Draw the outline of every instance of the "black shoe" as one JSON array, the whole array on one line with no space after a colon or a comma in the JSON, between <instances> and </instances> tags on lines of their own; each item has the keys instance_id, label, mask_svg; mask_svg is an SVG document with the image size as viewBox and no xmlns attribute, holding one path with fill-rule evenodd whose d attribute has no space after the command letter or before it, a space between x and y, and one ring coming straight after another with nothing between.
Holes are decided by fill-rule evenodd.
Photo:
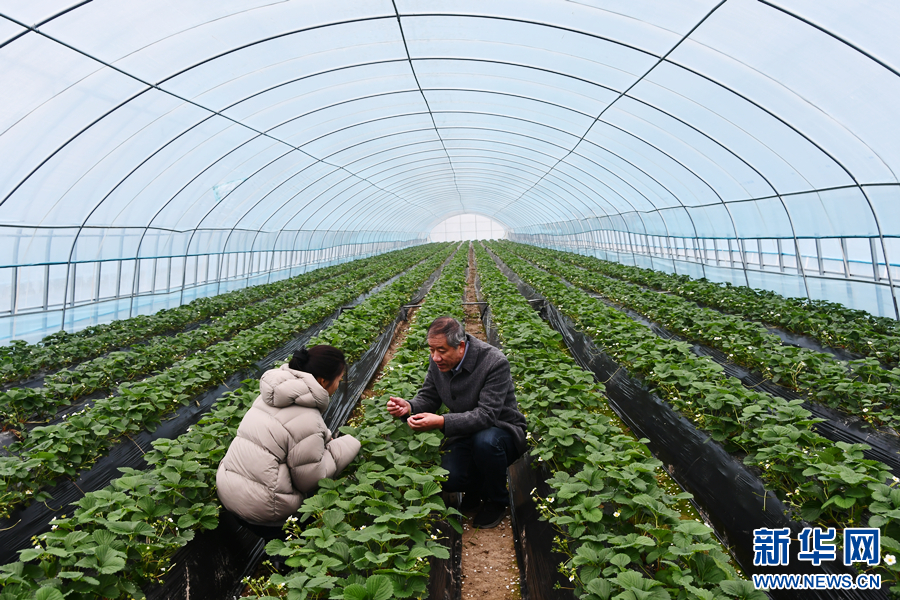
<instances>
[{"instance_id":1,"label":"black shoe","mask_svg":"<svg viewBox=\"0 0 900 600\"><path fill-rule=\"evenodd\" d=\"M473 526L482 529L486 529L496 527L502 521L506 514L507 510L507 506L491 502L485 502L481 509L476 515L473 520Z\"/></svg>"},{"instance_id":2,"label":"black shoe","mask_svg":"<svg viewBox=\"0 0 900 600\"><path fill-rule=\"evenodd\" d=\"M481 506L482 502L481 498L471 493L466 493L460 505L459 510L463 514L473 512Z\"/></svg>"}]
</instances>

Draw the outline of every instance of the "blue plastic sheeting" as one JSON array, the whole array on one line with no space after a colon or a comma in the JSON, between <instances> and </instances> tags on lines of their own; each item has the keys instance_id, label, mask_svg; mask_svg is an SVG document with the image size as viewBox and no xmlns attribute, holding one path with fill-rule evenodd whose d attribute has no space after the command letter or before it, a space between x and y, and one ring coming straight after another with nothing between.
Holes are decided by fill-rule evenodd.
<instances>
[{"instance_id":1,"label":"blue plastic sheeting","mask_svg":"<svg viewBox=\"0 0 900 600\"><path fill-rule=\"evenodd\" d=\"M139 315L149 315L163 309L173 308L198 298L211 296L255 285L275 282L301 273L314 268L320 268L364 257L354 257L350 259L335 260L238 279L201 285L181 291L122 298L90 303L66 309L64 325L62 310L46 311L0 316L0 343L8 342L13 339L24 340L30 343L36 342L49 334L63 329L72 332L91 326Z\"/></svg>"},{"instance_id":2,"label":"blue plastic sheeting","mask_svg":"<svg viewBox=\"0 0 900 600\"><path fill-rule=\"evenodd\" d=\"M53 267L49 276L0 274L0 317L106 301L107 296L183 293L196 285L255 277L284 268L422 243L433 227L451 215L473 212L495 219L515 238L545 244L537 236L556 236L562 246L620 252L629 260L702 276L710 265L739 272L716 277L759 281L762 287L786 289L783 278L801 277L804 297L833 292L855 306L898 317L900 128L894 109L900 92L900 4L875 0L816 2L809 0L650 0L643 2L356 0L337 2L242 0L185 5L177 0L95 0L77 3L7 0L0 9L0 268ZM812 275L846 279L853 294L810 281Z\"/></svg>"}]
</instances>

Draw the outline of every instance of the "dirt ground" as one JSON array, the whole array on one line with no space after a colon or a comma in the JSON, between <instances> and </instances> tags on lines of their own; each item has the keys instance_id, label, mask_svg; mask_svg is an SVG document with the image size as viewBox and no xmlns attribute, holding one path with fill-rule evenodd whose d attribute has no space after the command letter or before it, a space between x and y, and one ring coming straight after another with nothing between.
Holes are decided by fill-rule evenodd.
<instances>
[{"instance_id":1,"label":"dirt ground","mask_svg":"<svg viewBox=\"0 0 900 600\"><path fill-rule=\"evenodd\" d=\"M462 599L479 598L493 600L511 600L521 598L519 587L519 571L516 560L512 529L509 515L494 529L473 529L471 524L474 513L469 513L464 522L462 568ZM486 338L480 316L480 305L468 304L464 306L466 314L465 323L467 332L486 342ZM475 262L474 253L470 248L469 257L470 272L466 290L466 302L477 302L474 284Z\"/></svg>"}]
</instances>

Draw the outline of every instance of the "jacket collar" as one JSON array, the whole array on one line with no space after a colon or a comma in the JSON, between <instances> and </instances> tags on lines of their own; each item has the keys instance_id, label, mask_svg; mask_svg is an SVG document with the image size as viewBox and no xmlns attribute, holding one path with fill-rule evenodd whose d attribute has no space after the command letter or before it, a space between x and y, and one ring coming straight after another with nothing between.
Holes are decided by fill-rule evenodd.
<instances>
[{"instance_id":1,"label":"jacket collar","mask_svg":"<svg viewBox=\"0 0 900 600\"><path fill-rule=\"evenodd\" d=\"M317 408L323 415L329 404L331 398L327 392L310 373L296 370L289 368L288 364L283 364L281 369L287 372L304 383L308 389L308 393L303 393L296 395L293 399L293 403L303 407Z\"/></svg>"},{"instance_id":2,"label":"jacket collar","mask_svg":"<svg viewBox=\"0 0 900 600\"><path fill-rule=\"evenodd\" d=\"M469 372L473 372L478 362L478 356L480 353L480 349L476 342L480 341L468 334L466 334L466 344L467 346L465 355L460 367L460 371L465 370Z\"/></svg>"}]
</instances>

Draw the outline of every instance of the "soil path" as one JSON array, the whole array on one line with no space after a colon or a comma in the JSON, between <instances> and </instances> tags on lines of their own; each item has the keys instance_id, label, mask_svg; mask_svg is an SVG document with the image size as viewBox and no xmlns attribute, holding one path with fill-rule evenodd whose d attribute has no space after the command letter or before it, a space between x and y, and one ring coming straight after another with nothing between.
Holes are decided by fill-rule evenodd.
<instances>
[{"instance_id":1,"label":"soil path","mask_svg":"<svg viewBox=\"0 0 900 600\"><path fill-rule=\"evenodd\" d=\"M464 522L462 568L462 599L476 598L495 600L512 600L521 598L519 587L519 570L516 562L514 542L509 516L505 517L501 524L492 529L476 529L470 526L474 513L468 513ZM466 331L479 339L487 341L481 320L480 304L465 304L465 321ZM465 298L466 302L477 302L474 283L475 265L474 252L470 247L469 254L469 270Z\"/></svg>"}]
</instances>

